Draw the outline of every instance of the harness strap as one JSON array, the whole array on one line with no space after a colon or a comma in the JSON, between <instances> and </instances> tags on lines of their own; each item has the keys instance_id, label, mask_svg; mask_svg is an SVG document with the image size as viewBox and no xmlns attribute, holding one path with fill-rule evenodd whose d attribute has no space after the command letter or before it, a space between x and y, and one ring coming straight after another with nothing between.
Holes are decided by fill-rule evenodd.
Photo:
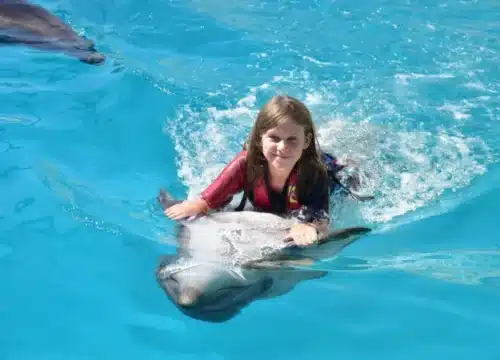
<instances>
[{"instance_id":1,"label":"harness strap","mask_svg":"<svg viewBox=\"0 0 500 360\"><path fill-rule=\"evenodd\" d=\"M239 205L235 208L235 211L242 211L244 208L246 203L247 197L247 192L248 191L244 190L242 198Z\"/></svg>"}]
</instances>

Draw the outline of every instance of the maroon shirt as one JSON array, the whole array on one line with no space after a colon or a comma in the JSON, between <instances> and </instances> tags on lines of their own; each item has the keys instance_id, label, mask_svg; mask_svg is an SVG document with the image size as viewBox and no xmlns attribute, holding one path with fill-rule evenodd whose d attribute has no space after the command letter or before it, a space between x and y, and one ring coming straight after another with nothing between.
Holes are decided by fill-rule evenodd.
<instances>
[{"instance_id":1,"label":"maroon shirt","mask_svg":"<svg viewBox=\"0 0 500 360\"><path fill-rule=\"evenodd\" d=\"M236 156L222 171L212 184L207 187L201 194L201 198L205 200L211 209L216 209L221 208L230 203L234 195L244 190L244 186L246 177L247 154L247 150L242 150ZM329 208L329 194L328 179L324 178L319 184L311 184L314 190L307 199L299 199L300 205L305 206L311 213L316 214L314 217L323 217L328 216ZM255 199L250 198L254 206L258 208L262 207L261 204L255 204ZM268 199L271 200L271 197L277 194L269 194L270 190L268 187Z\"/></svg>"},{"instance_id":2,"label":"maroon shirt","mask_svg":"<svg viewBox=\"0 0 500 360\"><path fill-rule=\"evenodd\" d=\"M246 173L246 159L247 151L243 149L223 170L211 185L201 193L201 198L207 202L208 206L212 209L216 209L225 206L232 200L232 196L243 190L244 188Z\"/></svg>"}]
</instances>

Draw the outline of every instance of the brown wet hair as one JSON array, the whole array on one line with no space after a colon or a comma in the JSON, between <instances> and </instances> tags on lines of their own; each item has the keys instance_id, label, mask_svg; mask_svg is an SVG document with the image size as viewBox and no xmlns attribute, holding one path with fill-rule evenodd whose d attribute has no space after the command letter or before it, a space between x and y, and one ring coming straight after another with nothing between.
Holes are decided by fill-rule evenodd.
<instances>
[{"instance_id":1,"label":"brown wet hair","mask_svg":"<svg viewBox=\"0 0 500 360\"><path fill-rule=\"evenodd\" d=\"M262 135L270 129L278 126L289 119L293 121L304 128L305 138L310 137L310 142L308 147L304 149L302 154L296 165L297 171L297 192L299 200L309 196L314 186L321 177L327 177L326 168L321 160L320 149L317 139L315 128L310 111L302 102L295 98L287 95L279 95L273 97L261 108L248 139L245 143L245 147L248 151L247 156L247 180L246 189L251 190L257 179L262 179L267 165L266 160L262 152Z\"/></svg>"}]
</instances>

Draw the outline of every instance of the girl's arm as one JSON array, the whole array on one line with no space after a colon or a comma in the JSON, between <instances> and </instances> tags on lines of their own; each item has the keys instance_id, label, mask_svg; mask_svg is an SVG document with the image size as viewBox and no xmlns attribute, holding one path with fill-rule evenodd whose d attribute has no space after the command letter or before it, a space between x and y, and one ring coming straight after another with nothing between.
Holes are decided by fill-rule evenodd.
<instances>
[{"instance_id":1,"label":"girl's arm","mask_svg":"<svg viewBox=\"0 0 500 360\"><path fill-rule=\"evenodd\" d=\"M165 211L165 215L172 219L177 220L197 215L201 213L205 213L212 209L218 209L227 205L231 200L234 195L243 189L246 171L246 151L242 151L226 166L215 180L202 193L199 199L187 200L171 207Z\"/></svg>"}]
</instances>

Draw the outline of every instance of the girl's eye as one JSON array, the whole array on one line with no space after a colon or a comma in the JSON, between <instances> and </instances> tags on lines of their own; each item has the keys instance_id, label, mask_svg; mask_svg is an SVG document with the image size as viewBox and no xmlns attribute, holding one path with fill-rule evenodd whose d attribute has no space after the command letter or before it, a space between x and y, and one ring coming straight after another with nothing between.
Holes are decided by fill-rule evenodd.
<instances>
[{"instance_id":1,"label":"girl's eye","mask_svg":"<svg viewBox=\"0 0 500 360\"><path fill-rule=\"evenodd\" d=\"M270 139L274 142L278 142L280 141L279 137L275 136L270 136Z\"/></svg>"}]
</instances>

